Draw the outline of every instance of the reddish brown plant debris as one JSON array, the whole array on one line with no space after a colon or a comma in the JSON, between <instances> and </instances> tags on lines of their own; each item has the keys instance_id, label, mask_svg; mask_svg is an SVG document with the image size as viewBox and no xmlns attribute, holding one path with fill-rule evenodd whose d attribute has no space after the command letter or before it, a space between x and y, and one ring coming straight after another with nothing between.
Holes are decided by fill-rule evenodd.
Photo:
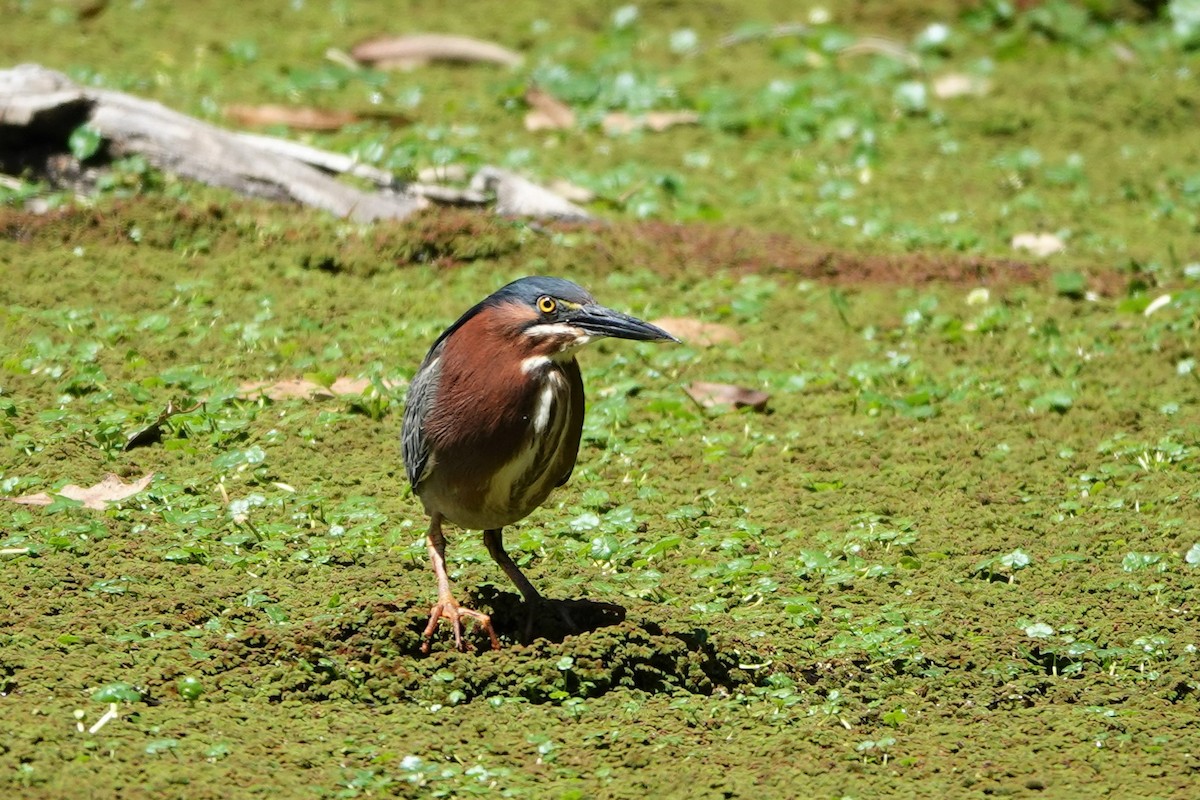
<instances>
[{"instance_id":1,"label":"reddish brown plant debris","mask_svg":"<svg viewBox=\"0 0 1200 800\"><path fill-rule=\"evenodd\" d=\"M761 413L766 410L770 395L761 391L736 385L704 382L694 382L685 388L686 393L699 405L705 408L726 405L736 408L750 408Z\"/></svg>"},{"instance_id":2,"label":"reddish brown plant debris","mask_svg":"<svg viewBox=\"0 0 1200 800\"><path fill-rule=\"evenodd\" d=\"M572 108L549 93L536 87L530 87L526 92L524 98L530 108L525 117L525 126L527 130L534 131L546 129L569 129L575 126L576 118Z\"/></svg>"},{"instance_id":3,"label":"reddish brown plant debris","mask_svg":"<svg viewBox=\"0 0 1200 800\"><path fill-rule=\"evenodd\" d=\"M232 104L224 108L224 115L235 123L245 127L262 127L279 125L298 130L325 131L337 130L350 124L368 119L386 122L395 125L407 125L411 121L402 115L376 111L365 113L353 111L273 104L259 105L246 105Z\"/></svg>"},{"instance_id":4,"label":"reddish brown plant debris","mask_svg":"<svg viewBox=\"0 0 1200 800\"><path fill-rule=\"evenodd\" d=\"M89 487L82 487L71 483L54 493L79 502L86 508L97 510L103 510L111 503L126 499L146 489L155 475L151 472L135 482L127 484L116 475L109 473L102 481ZM15 498L4 498L19 504L42 506L50 505L54 500L53 494L42 492Z\"/></svg>"},{"instance_id":5,"label":"reddish brown plant debris","mask_svg":"<svg viewBox=\"0 0 1200 800\"><path fill-rule=\"evenodd\" d=\"M734 328L723 324L706 322L697 319L665 317L653 321L654 324L675 336L686 344L697 347L708 347L719 344L740 342L742 337Z\"/></svg>"},{"instance_id":6,"label":"reddish brown plant debris","mask_svg":"<svg viewBox=\"0 0 1200 800\"><path fill-rule=\"evenodd\" d=\"M266 381L254 381L245 383L239 386L239 392L242 396L255 397L262 395L274 400L296 397L318 399L328 399L345 395L360 395L372 385L370 379L340 377L327 386L302 378L286 379L274 382ZM392 388L394 384L385 381L385 387Z\"/></svg>"},{"instance_id":7,"label":"reddish brown plant debris","mask_svg":"<svg viewBox=\"0 0 1200 800\"><path fill-rule=\"evenodd\" d=\"M915 285L932 283L997 286L1032 284L1050 279L1050 266L1025 260L943 252L873 253L840 250L784 233L713 224L609 221L605 224L544 223L540 226L580 231L592 237L590 247L600 263L615 270L637 265L671 276L707 275L716 271L786 273L827 284L850 285L884 284ZM141 246L173 248L178 241L204 235L212 252L246 248L245 219L272 214L268 203L240 199L223 205L187 206L165 199L146 198L108 203L103 209L69 208L42 214L0 208L0 238L32 244L40 242L72 246L97 241L128 244L130 219L153 219L153 225L144 225ZM549 258L561 253L547 237L525 238L512 224L476 210L441 208L396 224L375 225L359 241L345 241L329 257L328 271L367 274L415 263L449 266L484 259L502 258L516 251ZM294 227L281 230L269 245L304 251L299 257L323 268L327 231L302 217ZM1110 296L1122 293L1137 276L1114 269L1087 268L1088 290Z\"/></svg>"}]
</instances>

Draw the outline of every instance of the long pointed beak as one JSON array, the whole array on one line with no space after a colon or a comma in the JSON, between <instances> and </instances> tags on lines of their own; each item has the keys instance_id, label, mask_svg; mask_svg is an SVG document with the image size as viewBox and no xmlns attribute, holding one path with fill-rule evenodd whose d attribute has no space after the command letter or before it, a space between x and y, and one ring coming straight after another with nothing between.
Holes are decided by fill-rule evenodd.
<instances>
[{"instance_id":1,"label":"long pointed beak","mask_svg":"<svg viewBox=\"0 0 1200 800\"><path fill-rule=\"evenodd\" d=\"M595 337L610 337L641 341L665 341L678 342L679 340L666 331L656 326L631 316L600 305L586 305L570 316L569 322Z\"/></svg>"}]
</instances>

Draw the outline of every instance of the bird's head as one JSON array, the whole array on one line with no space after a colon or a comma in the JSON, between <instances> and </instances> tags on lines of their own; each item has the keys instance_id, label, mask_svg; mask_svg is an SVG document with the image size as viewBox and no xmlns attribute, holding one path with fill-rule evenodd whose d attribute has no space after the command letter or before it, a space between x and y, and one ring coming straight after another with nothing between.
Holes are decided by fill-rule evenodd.
<instances>
[{"instance_id":1,"label":"bird's head","mask_svg":"<svg viewBox=\"0 0 1200 800\"><path fill-rule=\"evenodd\" d=\"M570 281L559 278L536 276L519 279L499 289L465 314L442 338L446 337L474 317L484 317L490 329L519 347L531 359L530 364L546 360L569 360L577 349L596 339L608 337L642 341L678 341L674 336L657 326L599 304L585 289Z\"/></svg>"}]
</instances>

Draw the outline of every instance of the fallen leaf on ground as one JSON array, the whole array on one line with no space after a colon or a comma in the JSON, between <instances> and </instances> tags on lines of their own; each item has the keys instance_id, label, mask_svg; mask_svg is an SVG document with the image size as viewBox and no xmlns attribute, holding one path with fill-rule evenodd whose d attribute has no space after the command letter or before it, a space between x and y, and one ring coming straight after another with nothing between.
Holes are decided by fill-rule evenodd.
<instances>
[{"instance_id":1,"label":"fallen leaf on ground","mask_svg":"<svg viewBox=\"0 0 1200 800\"><path fill-rule=\"evenodd\" d=\"M685 388L686 393L699 405L706 408L722 405L730 405L736 408L747 407L760 412L765 411L770 397L767 393L761 391L735 385L717 383L695 382Z\"/></svg>"},{"instance_id":2,"label":"fallen leaf on ground","mask_svg":"<svg viewBox=\"0 0 1200 800\"><path fill-rule=\"evenodd\" d=\"M253 397L263 395L273 400L292 398L327 399L347 395L359 395L366 391L372 384L368 378L356 378L340 377L328 386L303 378L285 379L277 382L257 381L243 383L238 387L240 396ZM384 381L385 388L393 388L400 384Z\"/></svg>"},{"instance_id":3,"label":"fallen leaf on ground","mask_svg":"<svg viewBox=\"0 0 1200 800\"><path fill-rule=\"evenodd\" d=\"M234 105L225 106L224 115L237 124L247 127L264 127L274 125L282 125L296 130L329 131L337 130L349 124L369 119L387 122L396 125L407 125L412 121L402 115L383 112L360 113L351 111L322 109L310 107L288 106L274 104L260 105Z\"/></svg>"},{"instance_id":4,"label":"fallen leaf on ground","mask_svg":"<svg viewBox=\"0 0 1200 800\"><path fill-rule=\"evenodd\" d=\"M371 380L366 378L358 378L338 377L330 387L330 390L336 395L355 395L363 393L372 386ZM392 389L402 385L399 381L382 381L383 388Z\"/></svg>"},{"instance_id":5,"label":"fallen leaf on ground","mask_svg":"<svg viewBox=\"0 0 1200 800\"><path fill-rule=\"evenodd\" d=\"M1057 236L1050 233L1024 233L1015 235L1012 239L1011 246L1015 249L1028 251L1038 256L1045 257L1060 252L1065 249L1065 243Z\"/></svg>"},{"instance_id":6,"label":"fallen leaf on ground","mask_svg":"<svg viewBox=\"0 0 1200 800\"><path fill-rule=\"evenodd\" d=\"M743 337L733 328L719 323L712 323L690 318L675 318L669 317L656 320L653 323L687 344L695 346L707 347L724 343L739 343Z\"/></svg>"},{"instance_id":7,"label":"fallen leaf on ground","mask_svg":"<svg viewBox=\"0 0 1200 800\"><path fill-rule=\"evenodd\" d=\"M958 73L952 73L940 76L934 79L932 85L933 94L940 99L948 99L965 96L982 96L988 93L991 87L990 82L984 78Z\"/></svg>"},{"instance_id":8,"label":"fallen leaf on ground","mask_svg":"<svg viewBox=\"0 0 1200 800\"><path fill-rule=\"evenodd\" d=\"M81 487L70 483L54 493L79 502L86 508L103 511L109 503L120 501L137 494L148 487L154 475L150 473L137 481L128 484L123 482L117 475L110 473L100 482L90 487ZM28 505L46 506L54 503L54 495L43 492L16 498L5 498L13 502Z\"/></svg>"},{"instance_id":9,"label":"fallen leaf on ground","mask_svg":"<svg viewBox=\"0 0 1200 800\"><path fill-rule=\"evenodd\" d=\"M526 92L524 98L531 110L526 113L524 123L528 131L567 129L574 127L576 120L573 110L567 105L549 93L536 87L531 87Z\"/></svg>"},{"instance_id":10,"label":"fallen leaf on ground","mask_svg":"<svg viewBox=\"0 0 1200 800\"><path fill-rule=\"evenodd\" d=\"M353 112L325 110L307 107L291 107L273 104L256 106L235 104L226 106L224 110L225 116L237 124L249 127L263 127L273 125L284 125L296 129L322 131L336 130L359 119Z\"/></svg>"},{"instance_id":11,"label":"fallen leaf on ground","mask_svg":"<svg viewBox=\"0 0 1200 800\"><path fill-rule=\"evenodd\" d=\"M658 132L663 131L671 127L698 123L700 119L699 112L683 110L681 111L653 111L638 115L632 115L625 112L613 112L606 114L602 121L602 126L607 133L612 134L626 133L643 128Z\"/></svg>"},{"instance_id":12,"label":"fallen leaf on ground","mask_svg":"<svg viewBox=\"0 0 1200 800\"><path fill-rule=\"evenodd\" d=\"M920 69L920 60L918 56L907 49L901 44L895 41L881 37L865 36L854 41L839 50L839 56L853 56L866 54L887 56L906 64L915 69Z\"/></svg>"},{"instance_id":13,"label":"fallen leaf on ground","mask_svg":"<svg viewBox=\"0 0 1200 800\"><path fill-rule=\"evenodd\" d=\"M494 43L464 36L437 34L418 34L410 35L377 37L360 42L351 49L351 55L355 60L380 68L397 68L406 69L424 65L433 61L470 62L484 62L512 66L518 66L523 60L521 55Z\"/></svg>"}]
</instances>

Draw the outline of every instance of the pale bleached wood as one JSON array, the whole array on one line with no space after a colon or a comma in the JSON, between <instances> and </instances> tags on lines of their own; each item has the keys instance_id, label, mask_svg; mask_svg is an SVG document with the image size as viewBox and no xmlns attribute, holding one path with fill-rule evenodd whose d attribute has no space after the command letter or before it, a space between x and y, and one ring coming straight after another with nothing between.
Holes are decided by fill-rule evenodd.
<instances>
[{"instance_id":1,"label":"pale bleached wood","mask_svg":"<svg viewBox=\"0 0 1200 800\"><path fill-rule=\"evenodd\" d=\"M0 126L30 128L43 135L50 133L56 120L72 124L60 132L64 138L77 125L86 121L100 133L114 156L138 154L159 169L211 185L226 187L243 194L311 206L357 221L404 218L428 204L426 200L401 188L397 191L367 192L343 183L303 161L261 146L237 134L188 116L156 102L112 90L79 86L55 71L29 64L0 72ZM0 131L0 143L14 138L14 133Z\"/></svg>"},{"instance_id":2,"label":"pale bleached wood","mask_svg":"<svg viewBox=\"0 0 1200 800\"><path fill-rule=\"evenodd\" d=\"M226 130L168 108L160 103L109 89L79 86L60 73L32 63L0 71L0 163L7 149L66 150L70 132L85 122L98 131L113 156L139 154L155 167L186 178L231 189L246 195L313 206L356 221L402 219L433 202L458 205L492 205L496 214L544 219L589 220L592 216L581 207L518 174L493 166L480 167L466 188L425 182L409 183L398 181L390 172L359 163L351 157L280 138ZM376 183L378 191L365 191L337 180L329 173L350 175Z\"/></svg>"}]
</instances>

